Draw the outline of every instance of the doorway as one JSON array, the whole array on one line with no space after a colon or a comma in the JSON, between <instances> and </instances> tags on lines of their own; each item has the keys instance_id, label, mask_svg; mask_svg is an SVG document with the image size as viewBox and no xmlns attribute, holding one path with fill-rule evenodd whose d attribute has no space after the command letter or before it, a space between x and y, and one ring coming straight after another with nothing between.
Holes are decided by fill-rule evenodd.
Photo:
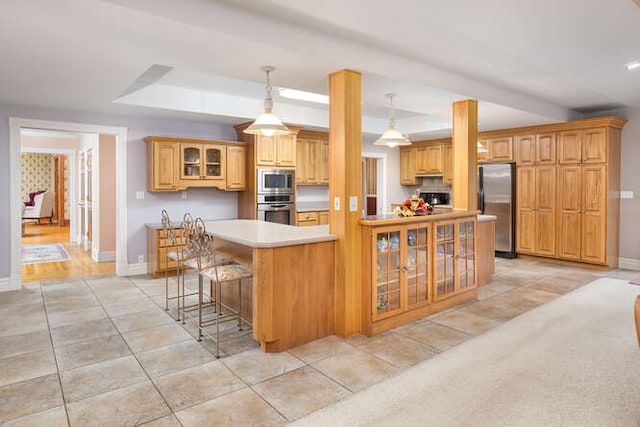
<instances>
[{"instance_id":1,"label":"doorway","mask_svg":"<svg viewBox=\"0 0 640 427\"><path fill-rule=\"evenodd\" d=\"M22 285L21 238L21 219L22 203L20 189L21 171L20 152L20 133L22 129L40 129L51 131L107 135L111 135L114 140L115 150L113 162L116 166L115 177L115 195L114 199L115 213L115 271L117 275L127 275L128 271L126 240L126 222L127 203L126 196L127 174L127 129L123 127L113 127L76 123L17 118L11 117L9 121L10 133L10 196L11 216L10 235L11 259L11 275L9 281L9 289L19 289ZM73 229L73 213L70 222Z\"/></svg>"},{"instance_id":2,"label":"doorway","mask_svg":"<svg viewBox=\"0 0 640 427\"><path fill-rule=\"evenodd\" d=\"M363 197L363 215L382 215L388 213L387 202L387 153L362 153L362 181L363 187L362 191Z\"/></svg>"}]
</instances>

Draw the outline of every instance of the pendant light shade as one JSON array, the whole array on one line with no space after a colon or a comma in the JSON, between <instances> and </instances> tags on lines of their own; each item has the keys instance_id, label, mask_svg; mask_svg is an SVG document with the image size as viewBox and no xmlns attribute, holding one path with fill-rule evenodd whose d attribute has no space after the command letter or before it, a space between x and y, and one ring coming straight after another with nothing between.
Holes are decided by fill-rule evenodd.
<instances>
[{"instance_id":1,"label":"pendant light shade","mask_svg":"<svg viewBox=\"0 0 640 427\"><path fill-rule=\"evenodd\" d=\"M374 145L391 147L412 145L409 139L399 131L395 127L395 120L393 117L393 103L392 101L395 94L387 94L385 95L389 100L390 107L389 118L389 127L381 136L378 140L374 142Z\"/></svg>"},{"instance_id":2,"label":"pendant light shade","mask_svg":"<svg viewBox=\"0 0 640 427\"><path fill-rule=\"evenodd\" d=\"M273 107L273 101L271 93L271 88L268 74L276 69L272 66L264 66L260 69L266 73L266 95L264 103L264 110L248 128L244 130L244 133L258 135L271 136L289 134L290 131L272 111Z\"/></svg>"}]
</instances>

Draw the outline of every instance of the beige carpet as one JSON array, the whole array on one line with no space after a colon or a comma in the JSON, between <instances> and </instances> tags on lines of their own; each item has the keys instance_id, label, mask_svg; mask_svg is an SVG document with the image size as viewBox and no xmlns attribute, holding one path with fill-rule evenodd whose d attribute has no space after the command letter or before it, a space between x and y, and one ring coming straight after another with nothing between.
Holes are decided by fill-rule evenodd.
<instances>
[{"instance_id":1,"label":"beige carpet","mask_svg":"<svg viewBox=\"0 0 640 427\"><path fill-rule=\"evenodd\" d=\"M338 403L298 420L296 425L456 426L640 426L640 349L637 342L633 316L633 304L639 288L622 280L600 279L522 315L488 332L424 362L396 377L377 384Z\"/></svg>"}]
</instances>

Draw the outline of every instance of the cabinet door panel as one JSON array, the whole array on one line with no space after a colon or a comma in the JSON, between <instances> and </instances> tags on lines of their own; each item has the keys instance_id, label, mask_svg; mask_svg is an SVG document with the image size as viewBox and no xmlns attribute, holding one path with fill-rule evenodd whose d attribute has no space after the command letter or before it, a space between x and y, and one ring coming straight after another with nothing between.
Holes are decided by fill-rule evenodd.
<instances>
[{"instance_id":1,"label":"cabinet door panel","mask_svg":"<svg viewBox=\"0 0 640 427\"><path fill-rule=\"evenodd\" d=\"M427 146L426 149L426 168L425 173L430 173L437 174L442 173L442 161L441 146Z\"/></svg>"},{"instance_id":2,"label":"cabinet door panel","mask_svg":"<svg viewBox=\"0 0 640 427\"><path fill-rule=\"evenodd\" d=\"M558 178L557 195L559 216L558 231L558 256L565 259L576 260L580 260L580 249L582 190L582 167L577 165L575 166L563 166L559 167Z\"/></svg>"},{"instance_id":3,"label":"cabinet door panel","mask_svg":"<svg viewBox=\"0 0 640 427\"><path fill-rule=\"evenodd\" d=\"M531 254L535 252L535 244L536 216L534 210L520 210L517 219L518 223L517 232L517 251Z\"/></svg>"},{"instance_id":4,"label":"cabinet door panel","mask_svg":"<svg viewBox=\"0 0 640 427\"><path fill-rule=\"evenodd\" d=\"M329 145L328 141L322 141L320 144L320 184L329 184Z\"/></svg>"},{"instance_id":5,"label":"cabinet door panel","mask_svg":"<svg viewBox=\"0 0 640 427\"><path fill-rule=\"evenodd\" d=\"M489 141L489 145L488 160L492 162L509 162L513 160L513 137L504 137L502 138L494 138Z\"/></svg>"},{"instance_id":6,"label":"cabinet door panel","mask_svg":"<svg viewBox=\"0 0 640 427\"><path fill-rule=\"evenodd\" d=\"M201 169L202 157L202 152L200 144L181 144L181 179L188 180L199 180L203 174Z\"/></svg>"},{"instance_id":7,"label":"cabinet door panel","mask_svg":"<svg viewBox=\"0 0 640 427\"><path fill-rule=\"evenodd\" d=\"M548 133L546 134L538 134L536 137L536 162L539 164L556 164L556 133Z\"/></svg>"},{"instance_id":8,"label":"cabinet door panel","mask_svg":"<svg viewBox=\"0 0 640 427\"><path fill-rule=\"evenodd\" d=\"M400 180L402 185L414 185L418 183L417 179L415 175L414 156L415 150L410 149L406 148L400 148Z\"/></svg>"},{"instance_id":9,"label":"cabinet door panel","mask_svg":"<svg viewBox=\"0 0 640 427\"><path fill-rule=\"evenodd\" d=\"M454 179L453 178L453 152L451 144L447 144L442 147L442 152L443 166L442 164L443 172L443 183L448 184L452 184Z\"/></svg>"},{"instance_id":10,"label":"cabinet door panel","mask_svg":"<svg viewBox=\"0 0 640 427\"><path fill-rule=\"evenodd\" d=\"M241 190L246 188L246 147L227 146L226 182L227 189Z\"/></svg>"},{"instance_id":11,"label":"cabinet door panel","mask_svg":"<svg viewBox=\"0 0 640 427\"><path fill-rule=\"evenodd\" d=\"M517 169L517 205L518 209L534 209L536 205L535 167L521 167Z\"/></svg>"},{"instance_id":12,"label":"cabinet door panel","mask_svg":"<svg viewBox=\"0 0 640 427\"><path fill-rule=\"evenodd\" d=\"M296 184L302 184L306 183L306 147L306 140L298 139L296 145L296 173L295 178Z\"/></svg>"},{"instance_id":13,"label":"cabinet door panel","mask_svg":"<svg viewBox=\"0 0 640 427\"><path fill-rule=\"evenodd\" d=\"M555 166L550 166L546 167L537 167L535 176L536 188L536 208L540 210L555 210L556 196L556 170Z\"/></svg>"},{"instance_id":14,"label":"cabinet door panel","mask_svg":"<svg viewBox=\"0 0 640 427\"><path fill-rule=\"evenodd\" d=\"M607 161L607 132L605 128L599 128L597 129L590 129L583 131L582 154L582 162L586 164L593 163L603 163Z\"/></svg>"},{"instance_id":15,"label":"cabinet door panel","mask_svg":"<svg viewBox=\"0 0 640 427\"><path fill-rule=\"evenodd\" d=\"M295 166L296 162L296 135L281 135L277 137L277 151L276 164L279 166Z\"/></svg>"},{"instance_id":16,"label":"cabinet door panel","mask_svg":"<svg viewBox=\"0 0 640 427\"><path fill-rule=\"evenodd\" d=\"M554 211L538 211L536 214L536 253L541 255L552 256L556 256L556 234L555 232L556 216Z\"/></svg>"},{"instance_id":17,"label":"cabinet door panel","mask_svg":"<svg viewBox=\"0 0 640 427\"><path fill-rule=\"evenodd\" d=\"M582 166L582 226L581 259L588 262L601 263L606 263L606 235L605 231L606 225L607 182L606 171L606 166Z\"/></svg>"},{"instance_id":18,"label":"cabinet door panel","mask_svg":"<svg viewBox=\"0 0 640 427\"><path fill-rule=\"evenodd\" d=\"M320 180L319 157L319 152L320 146L318 141L307 141L306 164L306 179L307 183L312 184L318 184Z\"/></svg>"},{"instance_id":19,"label":"cabinet door panel","mask_svg":"<svg viewBox=\"0 0 640 427\"><path fill-rule=\"evenodd\" d=\"M178 164L179 153L177 144L169 142L153 142L153 164L146 167L153 167L152 176L152 190L176 190L179 179Z\"/></svg>"},{"instance_id":20,"label":"cabinet door panel","mask_svg":"<svg viewBox=\"0 0 640 427\"><path fill-rule=\"evenodd\" d=\"M277 159L277 144L275 136L269 137L261 135L256 136L255 148L256 162L257 165L272 166L276 165Z\"/></svg>"},{"instance_id":21,"label":"cabinet door panel","mask_svg":"<svg viewBox=\"0 0 640 427\"><path fill-rule=\"evenodd\" d=\"M536 139L535 135L519 135L515 137L516 153L516 163L519 165L532 165L536 163Z\"/></svg>"},{"instance_id":22,"label":"cabinet door panel","mask_svg":"<svg viewBox=\"0 0 640 427\"><path fill-rule=\"evenodd\" d=\"M580 163L582 156L582 131L578 130L576 131L566 131L558 133L558 151L559 163L563 164Z\"/></svg>"},{"instance_id":23,"label":"cabinet door panel","mask_svg":"<svg viewBox=\"0 0 640 427\"><path fill-rule=\"evenodd\" d=\"M203 178L217 180L225 177L225 164L224 159L226 155L226 146L210 146L204 145L202 148L203 153L202 157L203 161L202 170L203 174Z\"/></svg>"}]
</instances>

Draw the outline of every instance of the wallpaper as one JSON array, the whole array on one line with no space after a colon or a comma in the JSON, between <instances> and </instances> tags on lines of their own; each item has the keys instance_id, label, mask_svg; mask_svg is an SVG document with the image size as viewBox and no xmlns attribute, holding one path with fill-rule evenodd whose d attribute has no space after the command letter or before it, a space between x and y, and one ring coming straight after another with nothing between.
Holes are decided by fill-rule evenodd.
<instances>
[{"instance_id":1,"label":"wallpaper","mask_svg":"<svg viewBox=\"0 0 640 427\"><path fill-rule=\"evenodd\" d=\"M21 192L23 201L29 201L29 193L42 190L54 190L53 180L54 154L36 153L22 153L21 159L22 167L22 181Z\"/></svg>"}]
</instances>

